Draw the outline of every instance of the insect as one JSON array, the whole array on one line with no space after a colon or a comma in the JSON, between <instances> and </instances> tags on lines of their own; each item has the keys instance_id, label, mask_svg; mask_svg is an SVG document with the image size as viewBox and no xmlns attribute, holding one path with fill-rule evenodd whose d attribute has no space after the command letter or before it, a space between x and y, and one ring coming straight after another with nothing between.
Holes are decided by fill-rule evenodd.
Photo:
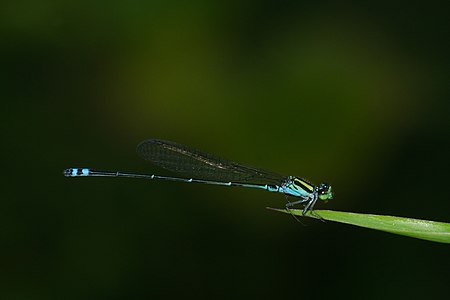
<instances>
[{"instance_id":1,"label":"insect","mask_svg":"<svg viewBox=\"0 0 450 300\"><path fill-rule=\"evenodd\" d=\"M235 186L259 189L283 194L294 197L295 201L288 201L286 205L287 210L297 205L303 205L302 215L309 212L314 216L321 219L313 210L318 199L325 201L333 199L332 187L326 182L316 186L301 178L292 176L283 176L273 172L225 160L218 157L174 142L156 139L150 139L142 142L137 146L137 152L140 157L170 171L180 174L186 177L174 177L149 174L142 174L113 171L102 171L85 168L69 168L63 171L66 177L81 177L92 176L137 178L194 183L200 183L225 186Z\"/></svg>"}]
</instances>

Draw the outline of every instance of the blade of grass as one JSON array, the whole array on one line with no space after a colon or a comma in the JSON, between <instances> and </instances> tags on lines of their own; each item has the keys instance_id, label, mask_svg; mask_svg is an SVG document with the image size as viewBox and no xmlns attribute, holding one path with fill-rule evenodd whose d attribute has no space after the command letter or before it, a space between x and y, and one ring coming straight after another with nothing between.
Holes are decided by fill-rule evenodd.
<instances>
[{"instance_id":1,"label":"blade of grass","mask_svg":"<svg viewBox=\"0 0 450 300\"><path fill-rule=\"evenodd\" d=\"M446 243L450 243L450 223L439 222L424 220L391 216L368 214L354 213L338 211L324 210L315 210L316 213L326 220L348 224L387 232L435 242ZM268 209L294 215L302 216L302 210L293 209L289 211L282 209L267 208ZM311 216L308 212L307 216Z\"/></svg>"}]
</instances>

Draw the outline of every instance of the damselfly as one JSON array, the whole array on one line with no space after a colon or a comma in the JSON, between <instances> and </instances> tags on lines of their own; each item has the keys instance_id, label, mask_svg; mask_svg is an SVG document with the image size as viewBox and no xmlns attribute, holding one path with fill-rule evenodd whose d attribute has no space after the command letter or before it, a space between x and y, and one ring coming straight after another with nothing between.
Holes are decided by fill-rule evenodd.
<instances>
[{"instance_id":1,"label":"damselfly","mask_svg":"<svg viewBox=\"0 0 450 300\"><path fill-rule=\"evenodd\" d=\"M121 177L138 178L195 183L201 183L226 186L235 186L260 189L272 192L282 193L296 198L296 201L287 201L286 210L298 204L303 205L303 216L309 211L312 215L321 218L312 211L318 199L325 201L333 198L332 188L327 182L316 186L303 179L292 176L283 176L273 172L225 160L213 155L173 142L155 139L151 139L141 142L137 147L137 154L144 159L163 168L187 176L183 178L112 171L102 171L85 168L69 168L64 171L64 175L68 177L98 176L109 177Z\"/></svg>"}]
</instances>

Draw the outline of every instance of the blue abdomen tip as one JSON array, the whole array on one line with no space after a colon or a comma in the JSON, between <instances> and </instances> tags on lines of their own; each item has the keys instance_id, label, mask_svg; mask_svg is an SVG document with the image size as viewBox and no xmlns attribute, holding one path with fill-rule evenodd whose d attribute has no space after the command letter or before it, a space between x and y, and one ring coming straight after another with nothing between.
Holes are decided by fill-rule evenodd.
<instances>
[{"instance_id":1,"label":"blue abdomen tip","mask_svg":"<svg viewBox=\"0 0 450 300\"><path fill-rule=\"evenodd\" d=\"M85 168L70 168L64 170L64 175L67 177L86 176L89 176L89 169Z\"/></svg>"}]
</instances>

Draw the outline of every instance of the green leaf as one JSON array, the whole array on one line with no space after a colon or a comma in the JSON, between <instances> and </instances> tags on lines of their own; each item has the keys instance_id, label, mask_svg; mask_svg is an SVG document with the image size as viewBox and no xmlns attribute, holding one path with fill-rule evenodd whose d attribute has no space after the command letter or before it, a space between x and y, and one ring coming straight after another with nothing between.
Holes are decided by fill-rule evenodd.
<instances>
[{"instance_id":1,"label":"green leaf","mask_svg":"<svg viewBox=\"0 0 450 300\"><path fill-rule=\"evenodd\" d=\"M442 243L450 243L450 223L439 222L424 220L391 216L355 213L326 210L315 210L314 212L321 216L323 219L378 230L406 236ZM275 211L302 216L302 210L296 209L292 209L288 211L284 209L279 209L267 208ZM306 216L310 216L312 215L308 212Z\"/></svg>"}]
</instances>

